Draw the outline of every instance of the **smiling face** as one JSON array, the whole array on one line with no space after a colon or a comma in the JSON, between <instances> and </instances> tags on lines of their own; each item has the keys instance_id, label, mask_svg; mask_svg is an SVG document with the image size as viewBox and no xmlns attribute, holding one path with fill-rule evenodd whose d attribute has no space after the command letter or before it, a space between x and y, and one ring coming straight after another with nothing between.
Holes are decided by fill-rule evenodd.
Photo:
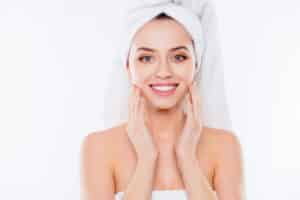
<instances>
[{"instance_id":1,"label":"smiling face","mask_svg":"<svg viewBox=\"0 0 300 200\"><path fill-rule=\"evenodd\" d=\"M129 54L127 70L130 81L140 87L147 102L149 102L155 107L161 109L168 109L173 107L179 103L184 97L188 89L188 85L191 84L195 70L195 58L192 40L189 34L185 31L184 27L174 20L170 19L154 19L146 24L138 30L133 39L131 48ZM170 87L174 92L161 92L157 90L167 90L170 88L153 87L151 86L159 83L168 83L174 84L178 85L174 88Z\"/></svg>"}]
</instances>

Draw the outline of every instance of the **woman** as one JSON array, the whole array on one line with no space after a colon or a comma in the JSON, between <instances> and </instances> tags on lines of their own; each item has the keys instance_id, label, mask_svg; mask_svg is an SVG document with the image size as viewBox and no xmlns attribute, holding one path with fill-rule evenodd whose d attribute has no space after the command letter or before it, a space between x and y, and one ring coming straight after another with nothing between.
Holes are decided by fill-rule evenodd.
<instances>
[{"instance_id":1,"label":"woman","mask_svg":"<svg viewBox=\"0 0 300 200\"><path fill-rule=\"evenodd\" d=\"M241 148L237 137L230 131L220 128L213 128L206 125L200 109L202 102L197 83L197 65L200 61L197 52L195 40L183 25L170 16L161 13L143 25L135 32L128 55L126 65L128 79L132 86L129 100L128 121L108 129L91 133L84 140L82 148L82 170L83 174L82 191L83 199L88 200L121 198L125 200L142 199L167 199L212 200L242 200L244 195L244 186Z\"/></svg>"}]
</instances>

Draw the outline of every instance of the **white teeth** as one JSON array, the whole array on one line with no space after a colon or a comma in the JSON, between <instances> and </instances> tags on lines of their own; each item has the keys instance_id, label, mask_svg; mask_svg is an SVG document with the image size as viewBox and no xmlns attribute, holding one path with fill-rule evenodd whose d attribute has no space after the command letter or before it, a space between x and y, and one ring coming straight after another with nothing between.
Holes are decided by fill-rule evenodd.
<instances>
[{"instance_id":1,"label":"white teeth","mask_svg":"<svg viewBox=\"0 0 300 200\"><path fill-rule=\"evenodd\" d=\"M168 91L173 89L177 86L152 86L152 88L153 88L160 91Z\"/></svg>"}]
</instances>

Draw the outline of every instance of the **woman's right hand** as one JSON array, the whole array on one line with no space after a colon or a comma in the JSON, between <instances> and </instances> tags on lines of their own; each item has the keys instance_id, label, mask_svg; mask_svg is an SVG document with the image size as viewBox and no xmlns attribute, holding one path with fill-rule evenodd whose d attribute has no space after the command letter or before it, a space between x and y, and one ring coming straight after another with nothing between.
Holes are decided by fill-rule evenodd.
<instances>
[{"instance_id":1,"label":"woman's right hand","mask_svg":"<svg viewBox=\"0 0 300 200\"><path fill-rule=\"evenodd\" d=\"M145 100L139 87L138 87L133 84L132 90L129 99L129 108L128 112L129 116L127 125L126 130L130 140L134 147L137 154L138 160L145 160L152 161L156 159L158 155L158 152L151 134L145 122L145 117L146 111L145 104Z\"/></svg>"}]
</instances>

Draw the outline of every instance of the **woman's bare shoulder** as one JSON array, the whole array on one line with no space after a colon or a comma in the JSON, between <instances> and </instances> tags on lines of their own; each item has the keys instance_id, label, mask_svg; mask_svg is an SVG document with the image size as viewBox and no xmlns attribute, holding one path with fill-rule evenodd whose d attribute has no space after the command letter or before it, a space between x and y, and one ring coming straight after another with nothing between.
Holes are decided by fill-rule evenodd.
<instances>
[{"instance_id":1,"label":"woman's bare shoulder","mask_svg":"<svg viewBox=\"0 0 300 200\"><path fill-rule=\"evenodd\" d=\"M232 145L237 145L239 143L239 139L237 135L233 132L228 130L212 128L210 128L211 136L214 140L216 146L225 148Z\"/></svg>"},{"instance_id":2,"label":"woman's bare shoulder","mask_svg":"<svg viewBox=\"0 0 300 200\"><path fill-rule=\"evenodd\" d=\"M120 133L121 135L124 131L125 127L125 123L121 123L111 127L99 130L96 130L91 132L86 135L83 141L83 143L87 142L91 143L100 144L108 148L110 148L114 146L115 145L110 145L113 144L120 138Z\"/></svg>"},{"instance_id":3,"label":"woman's bare shoulder","mask_svg":"<svg viewBox=\"0 0 300 200\"><path fill-rule=\"evenodd\" d=\"M214 187L220 197L225 198L223 199L237 197L234 199L242 199L242 196L244 196L244 171L243 154L240 140L238 136L235 132L231 131L224 130L218 129L213 129L212 131L214 139L214 146L217 153L215 158L216 160L216 164L214 170Z\"/></svg>"},{"instance_id":4,"label":"woman's bare shoulder","mask_svg":"<svg viewBox=\"0 0 300 200\"><path fill-rule=\"evenodd\" d=\"M209 145L209 147L217 153L223 152L223 149L233 145L239 145L239 139L237 135L234 132L222 129L217 128L205 127L203 129L203 139L205 142L205 143Z\"/></svg>"},{"instance_id":5,"label":"woman's bare shoulder","mask_svg":"<svg viewBox=\"0 0 300 200\"><path fill-rule=\"evenodd\" d=\"M206 133L207 131L207 138L211 145L209 145L213 148L216 155L217 160L223 160L224 158L232 156L232 154L240 154L242 153L240 140L238 136L234 132L222 129L211 128L207 128Z\"/></svg>"},{"instance_id":6,"label":"woman's bare shoulder","mask_svg":"<svg viewBox=\"0 0 300 200\"><path fill-rule=\"evenodd\" d=\"M118 125L113 127L101 130L94 131L87 134L84 138L82 142L81 151L81 159L82 181L82 187L83 191L82 195L91 197L99 199L112 199L115 191L114 172L114 159L116 146L116 136L123 125Z\"/></svg>"}]
</instances>

